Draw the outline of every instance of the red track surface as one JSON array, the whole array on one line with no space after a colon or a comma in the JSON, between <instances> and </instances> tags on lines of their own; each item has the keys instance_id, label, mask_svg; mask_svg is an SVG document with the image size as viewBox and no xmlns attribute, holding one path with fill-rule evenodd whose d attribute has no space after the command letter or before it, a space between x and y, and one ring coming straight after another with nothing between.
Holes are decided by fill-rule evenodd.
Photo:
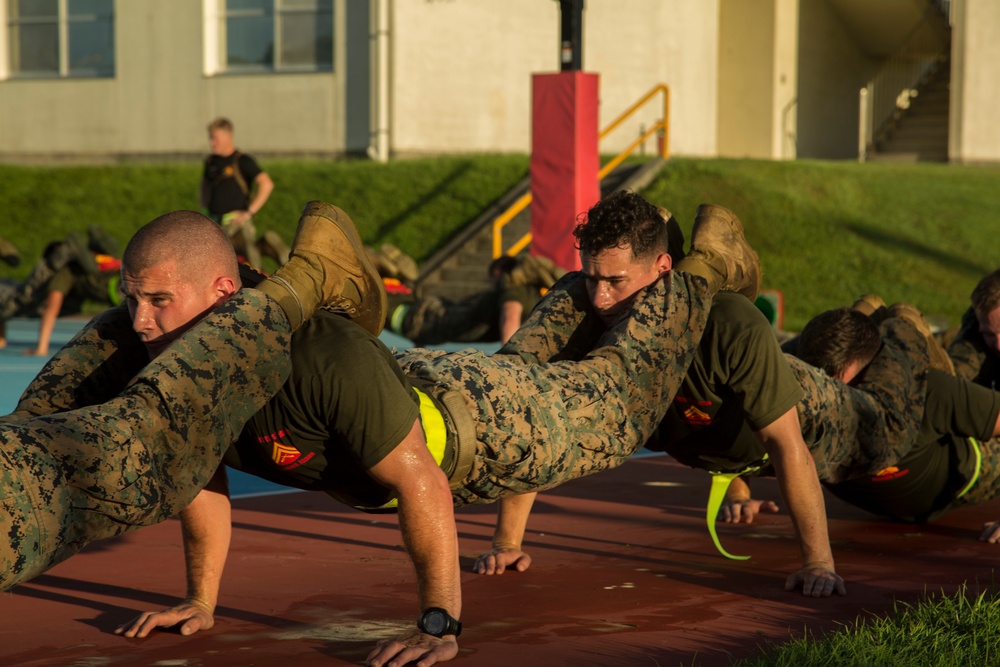
<instances>
[{"instance_id":1,"label":"red track surface","mask_svg":"<svg viewBox=\"0 0 1000 667\"><path fill-rule=\"evenodd\" d=\"M788 515L767 516L752 526L720 526L720 538L731 553L753 555L748 562L729 561L716 554L702 522L708 477L658 457L633 460L619 469L571 483L538 499L526 545L535 562L528 572L485 578L467 571L476 554L488 547L493 517L492 507L464 509L456 513L463 557L464 631L455 665L608 666L727 665L731 657L752 656L760 642L834 629L866 612L891 612L894 600L917 601L923 593L953 592L963 582L990 584L1000 547L976 542L980 523L1000 515L1000 503L958 511L935 525L916 527L873 520L827 496L837 568L847 581L848 596L817 600L782 591L784 578L799 563ZM0 597L0 665L146 665L199 667L290 664L335 666L361 663L376 640L410 628L417 613L413 572L403 551L393 515L366 515L337 505L320 494L297 493L236 501L233 543L214 629L187 638L166 630L141 640L119 638L112 629L141 611L172 605L184 586L179 527L175 520L91 548L35 580ZM754 484L759 496L777 498L776 485L766 480Z\"/></svg>"}]
</instances>

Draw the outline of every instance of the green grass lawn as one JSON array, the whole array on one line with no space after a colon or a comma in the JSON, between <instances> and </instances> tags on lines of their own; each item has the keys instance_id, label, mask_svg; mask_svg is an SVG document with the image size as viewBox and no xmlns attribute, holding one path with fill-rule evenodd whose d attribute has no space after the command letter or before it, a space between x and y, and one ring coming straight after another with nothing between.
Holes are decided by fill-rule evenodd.
<instances>
[{"instance_id":1,"label":"green grass lawn","mask_svg":"<svg viewBox=\"0 0 1000 667\"><path fill-rule=\"evenodd\" d=\"M1000 210L1000 169L927 164L859 164L851 162L780 162L713 160L675 160L643 194L669 208L688 232L699 202L717 203L733 209L744 222L750 242L759 253L764 271L764 287L783 291L786 304L786 328L797 331L816 312L850 303L863 292L877 292L888 302L907 301L956 325L978 279L1000 265L1000 243L997 239L997 214Z\"/></svg>"},{"instance_id":2,"label":"green grass lawn","mask_svg":"<svg viewBox=\"0 0 1000 667\"><path fill-rule=\"evenodd\" d=\"M421 262L528 173L527 156L473 156L401 161L384 164L362 161L262 161L277 186L269 201L254 221L259 231L274 229L290 242L304 203L315 198L338 204L353 217L365 243L392 242ZM48 242L97 223L103 226L124 244L137 227L164 213L180 209L199 210L198 193L201 164L166 164L49 168L0 165L0 212L0 234L17 244L28 262L14 270L0 264L0 277L23 277Z\"/></svg>"},{"instance_id":3,"label":"green grass lawn","mask_svg":"<svg viewBox=\"0 0 1000 667\"><path fill-rule=\"evenodd\" d=\"M961 665L995 665L1000 663L1000 637L996 631L1000 624L1000 603L996 590L971 591L964 587L951 596L941 595L929 596L918 605L896 603L893 617L860 617L854 624L821 638L807 636L782 645L769 645L763 657L732 663L737 667L893 667L909 666L932 667L955 667Z\"/></svg>"},{"instance_id":4,"label":"green grass lawn","mask_svg":"<svg viewBox=\"0 0 1000 667\"><path fill-rule=\"evenodd\" d=\"M797 330L816 312L850 302L863 292L879 292L887 302L906 301L955 325L978 278L997 266L996 216L1000 209L1000 169L949 165L834 162L673 159L643 194L674 212L685 231L689 231L697 205L704 201L728 206L740 216L763 263L765 288L782 290L786 304L786 328ZM264 161L277 186L274 195L256 219L259 229L274 229L290 240L302 205L311 198L337 202L353 216L366 243L392 242L421 262L529 172L527 155L480 155L376 163L365 161ZM124 243L136 227L162 213L181 208L196 208L200 164L166 164L53 168L1 166L0 233L14 241L30 261L38 257L46 242L100 222ZM0 277L23 277L30 262L15 270L0 266Z\"/></svg>"}]
</instances>

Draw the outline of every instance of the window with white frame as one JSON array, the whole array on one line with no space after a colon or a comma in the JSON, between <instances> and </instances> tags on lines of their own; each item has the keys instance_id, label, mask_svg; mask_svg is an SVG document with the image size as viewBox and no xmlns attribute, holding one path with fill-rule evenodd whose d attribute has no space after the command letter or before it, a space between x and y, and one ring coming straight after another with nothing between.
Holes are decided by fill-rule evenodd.
<instances>
[{"instance_id":1,"label":"window with white frame","mask_svg":"<svg viewBox=\"0 0 1000 667\"><path fill-rule=\"evenodd\" d=\"M292 71L324 71L333 69L333 0L222 0L224 28L221 50L223 72Z\"/></svg>"},{"instance_id":2,"label":"window with white frame","mask_svg":"<svg viewBox=\"0 0 1000 667\"><path fill-rule=\"evenodd\" d=\"M8 71L11 77L106 77L115 75L114 0L4 0L7 4Z\"/></svg>"}]
</instances>

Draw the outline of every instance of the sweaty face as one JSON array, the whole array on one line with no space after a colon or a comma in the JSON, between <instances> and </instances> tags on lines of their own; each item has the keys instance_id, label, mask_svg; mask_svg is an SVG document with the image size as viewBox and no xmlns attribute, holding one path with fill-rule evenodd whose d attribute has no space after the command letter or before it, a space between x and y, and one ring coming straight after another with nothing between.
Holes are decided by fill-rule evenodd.
<instances>
[{"instance_id":1,"label":"sweaty face","mask_svg":"<svg viewBox=\"0 0 1000 667\"><path fill-rule=\"evenodd\" d=\"M133 272L124 266L121 286L133 324L134 329L146 347L150 358L154 358L173 341L199 321L225 299L213 282L206 280L200 282L192 282L178 269L176 261L171 260L146 269Z\"/></svg>"},{"instance_id":2,"label":"sweaty face","mask_svg":"<svg viewBox=\"0 0 1000 667\"><path fill-rule=\"evenodd\" d=\"M995 353L1000 353L1000 307L998 307L987 313L976 313L979 324L979 330L986 345Z\"/></svg>"},{"instance_id":3,"label":"sweaty face","mask_svg":"<svg viewBox=\"0 0 1000 667\"><path fill-rule=\"evenodd\" d=\"M602 250L596 254L581 254L581 261L591 302L596 312L605 324L610 324L622 312L629 308L634 297L639 290L651 284L671 267L669 256L665 253L654 258L638 259L634 257L630 246L626 246Z\"/></svg>"}]
</instances>

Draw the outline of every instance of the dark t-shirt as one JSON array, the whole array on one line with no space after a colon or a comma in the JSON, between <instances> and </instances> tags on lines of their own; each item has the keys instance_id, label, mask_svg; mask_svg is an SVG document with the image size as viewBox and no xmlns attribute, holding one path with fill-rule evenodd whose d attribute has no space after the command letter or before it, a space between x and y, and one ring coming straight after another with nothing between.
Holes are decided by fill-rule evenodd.
<instances>
[{"instance_id":1,"label":"dark t-shirt","mask_svg":"<svg viewBox=\"0 0 1000 667\"><path fill-rule=\"evenodd\" d=\"M1000 409L997 393L965 380L957 379L939 371L932 370L928 372L926 405L917 443L899 463L874 475L826 486L839 498L874 513L906 521L928 521L943 513L974 474L975 459L966 435L984 441L990 438Z\"/></svg>"},{"instance_id":2,"label":"dark t-shirt","mask_svg":"<svg viewBox=\"0 0 1000 667\"><path fill-rule=\"evenodd\" d=\"M324 491L353 506L378 507L391 500L391 492L374 481L367 473L406 437L418 416L419 400L388 348L366 330L342 317L320 311L292 336L292 372L280 392L247 423L237 443L228 450L223 461L232 467L280 484L303 489Z\"/></svg>"},{"instance_id":3,"label":"dark t-shirt","mask_svg":"<svg viewBox=\"0 0 1000 667\"><path fill-rule=\"evenodd\" d=\"M115 270L107 271L101 271L96 274L91 274L72 265L67 265L53 275L47 284L47 292L57 291L71 298L91 300L113 305L109 290L110 283L119 276L119 271Z\"/></svg>"},{"instance_id":4,"label":"dark t-shirt","mask_svg":"<svg viewBox=\"0 0 1000 667\"><path fill-rule=\"evenodd\" d=\"M765 452L752 431L762 429L796 406L803 394L782 353L772 328L759 310L745 298L737 294L722 292L715 296L704 334L680 390L654 435L646 446L653 451L665 451L683 464L716 472L737 472L763 459Z\"/></svg>"},{"instance_id":5,"label":"dark t-shirt","mask_svg":"<svg viewBox=\"0 0 1000 667\"><path fill-rule=\"evenodd\" d=\"M232 211L247 210L250 200L250 191L256 178L263 171L251 156L237 151L229 156L209 155L204 162L203 181L209 185L208 210L210 215L217 218ZM245 193L235 175L237 157L239 170L247 189Z\"/></svg>"}]
</instances>

